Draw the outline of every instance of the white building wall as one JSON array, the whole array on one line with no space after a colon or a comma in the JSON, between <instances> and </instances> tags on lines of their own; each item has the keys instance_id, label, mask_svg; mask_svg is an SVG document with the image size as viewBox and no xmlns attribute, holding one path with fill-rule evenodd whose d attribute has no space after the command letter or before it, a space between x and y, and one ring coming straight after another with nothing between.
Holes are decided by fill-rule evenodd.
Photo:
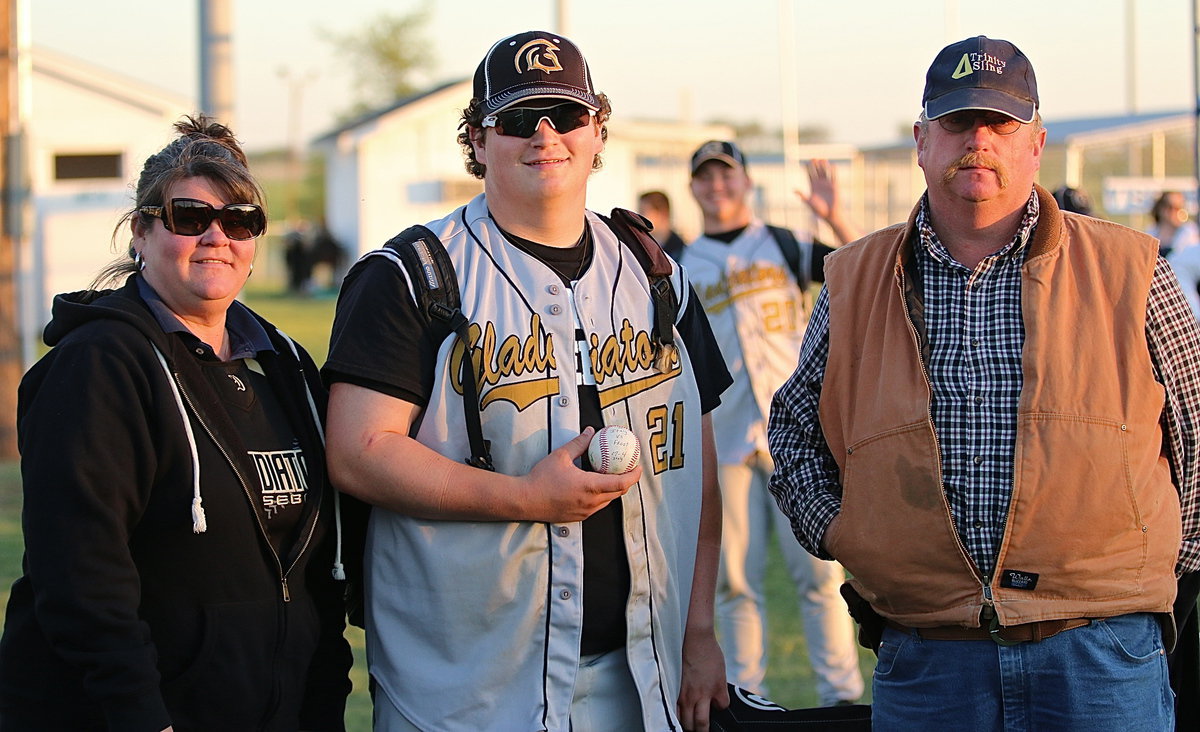
<instances>
[{"instance_id":1,"label":"white building wall","mask_svg":"<svg viewBox=\"0 0 1200 732\"><path fill-rule=\"evenodd\" d=\"M346 139L346 144L331 146L326 153L325 184L325 211L326 225L333 236L347 247L349 256L353 259L358 251L357 235L360 225L360 185L357 149Z\"/></svg>"},{"instance_id":2,"label":"white building wall","mask_svg":"<svg viewBox=\"0 0 1200 732\"><path fill-rule=\"evenodd\" d=\"M407 227L441 218L482 190L482 183L465 172L463 154L456 140L461 111L470 100L470 82L461 82L394 110L364 124L339 133L320 145L329 153L327 217L336 236L349 244L354 257L378 246ZM706 140L732 135L728 126L634 121L620 118L610 123L604 168L593 173L588 194L588 207L606 214L614 206L636 209L638 193L654 188L666 191L680 212L675 219L699 221L688 188L690 153ZM359 194L353 203L340 189L353 169ZM357 212L357 226L346 208L352 205ZM356 169L343 155L357 159Z\"/></svg>"},{"instance_id":3,"label":"white building wall","mask_svg":"<svg viewBox=\"0 0 1200 732\"><path fill-rule=\"evenodd\" d=\"M35 337L49 319L52 296L57 293L82 289L89 285L98 271L125 250L131 237L127 228L117 237L115 251L111 240L116 222L132 207L135 179L146 159L174 137L170 126L193 107L185 98L156 90L39 48L34 55L28 156L33 197L32 261L22 264L22 300L28 307L22 318L26 337ZM58 155L111 155L120 155L119 173L113 177L60 180L55 177L55 160Z\"/></svg>"}]
</instances>

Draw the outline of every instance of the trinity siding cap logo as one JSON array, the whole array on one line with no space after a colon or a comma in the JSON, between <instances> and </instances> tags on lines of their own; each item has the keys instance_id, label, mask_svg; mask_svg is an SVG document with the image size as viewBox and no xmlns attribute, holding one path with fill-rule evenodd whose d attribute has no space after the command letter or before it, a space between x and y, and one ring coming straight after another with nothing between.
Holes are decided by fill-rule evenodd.
<instances>
[{"instance_id":1,"label":"trinity siding cap logo","mask_svg":"<svg viewBox=\"0 0 1200 732\"><path fill-rule=\"evenodd\" d=\"M524 100L542 98L577 101L595 112L600 107L586 61L574 43L560 35L538 31L528 31L500 40L491 47L479 65L474 76L473 96L481 100L484 114L493 114Z\"/></svg>"},{"instance_id":2,"label":"trinity siding cap logo","mask_svg":"<svg viewBox=\"0 0 1200 732\"><path fill-rule=\"evenodd\" d=\"M710 160L719 160L736 169L745 169L745 159L743 153L734 143L726 141L708 141L700 146L692 155L690 167L693 177L702 165Z\"/></svg>"},{"instance_id":3,"label":"trinity siding cap logo","mask_svg":"<svg viewBox=\"0 0 1200 732\"><path fill-rule=\"evenodd\" d=\"M957 111L972 109L997 111L1025 123L1033 122L1039 104L1035 74L1027 57L1014 45L1007 41L978 36L946 46L937 56L928 71L922 102L926 117L935 119Z\"/></svg>"}]
</instances>

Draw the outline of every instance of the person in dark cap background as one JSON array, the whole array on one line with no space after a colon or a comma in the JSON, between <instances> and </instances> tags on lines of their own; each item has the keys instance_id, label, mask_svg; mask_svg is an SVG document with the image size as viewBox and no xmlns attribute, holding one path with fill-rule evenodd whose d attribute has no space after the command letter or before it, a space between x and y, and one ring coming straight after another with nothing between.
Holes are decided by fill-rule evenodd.
<instances>
[{"instance_id":1,"label":"person in dark cap background","mask_svg":"<svg viewBox=\"0 0 1200 732\"><path fill-rule=\"evenodd\" d=\"M775 396L768 435L777 468L770 485L801 543L817 556L837 558L854 578L843 589L863 630L859 637L878 652L873 689L873 729L1010 729L1165 730L1173 723L1166 654L1176 640L1172 612L1177 576L1200 568L1197 426L1200 416L1200 334L1185 300L1152 237L1097 219L1061 211L1051 194L1034 183L1045 141L1033 67L1013 43L980 36L946 46L930 66L914 137L928 188L906 223L878 231L831 254L795 374Z\"/></svg>"},{"instance_id":2,"label":"person in dark cap background","mask_svg":"<svg viewBox=\"0 0 1200 732\"><path fill-rule=\"evenodd\" d=\"M338 487L373 505L366 554L366 626L377 730L708 730L711 710L730 703L712 617L722 517L710 414L730 380L703 312L683 270L662 253L632 212L615 211L609 220L585 209L588 180L600 163L611 105L594 87L587 63L575 45L558 34L530 31L497 41L478 67L459 135L468 171L483 181L484 194L426 227L420 240L403 233L353 266L341 291L324 375L332 382L328 434L329 465ZM643 449L642 465L620 475L601 474L584 456L594 431L613 424L633 431ZM457 333L424 310L429 275L453 270L461 297ZM410 254L422 263L415 276L402 263ZM463 367L465 349L477 369Z\"/></svg>"}]
</instances>

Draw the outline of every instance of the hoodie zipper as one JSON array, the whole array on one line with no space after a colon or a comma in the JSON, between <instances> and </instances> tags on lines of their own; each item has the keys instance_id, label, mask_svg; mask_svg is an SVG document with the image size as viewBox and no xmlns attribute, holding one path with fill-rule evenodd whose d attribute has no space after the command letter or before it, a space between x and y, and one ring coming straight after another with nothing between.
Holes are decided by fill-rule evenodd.
<instances>
[{"instance_id":1,"label":"hoodie zipper","mask_svg":"<svg viewBox=\"0 0 1200 732\"><path fill-rule=\"evenodd\" d=\"M217 438L205 421L201 418L189 393L175 373L175 381L183 398L205 432L228 462L237 477L250 504L254 506L254 498L244 475L223 445ZM275 562L283 600L286 604L291 601L288 579L291 567L285 571L278 555L270 541L269 535L257 510L252 510L253 514L261 536L265 541ZM318 497L318 506L314 513L300 550L296 555L298 559L308 548L318 522L320 505Z\"/></svg>"}]
</instances>

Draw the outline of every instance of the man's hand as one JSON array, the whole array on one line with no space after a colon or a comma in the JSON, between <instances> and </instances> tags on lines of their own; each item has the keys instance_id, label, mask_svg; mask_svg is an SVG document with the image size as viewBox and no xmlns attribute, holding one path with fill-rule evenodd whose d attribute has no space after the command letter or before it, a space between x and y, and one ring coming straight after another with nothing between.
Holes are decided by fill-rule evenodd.
<instances>
[{"instance_id":1,"label":"man's hand","mask_svg":"<svg viewBox=\"0 0 1200 732\"><path fill-rule=\"evenodd\" d=\"M806 166L810 184L810 193L806 195L803 191L797 190L797 195L806 203L816 216L822 220L827 221L837 211L838 197L834 170L827 160L821 159L812 159Z\"/></svg>"},{"instance_id":2,"label":"man's hand","mask_svg":"<svg viewBox=\"0 0 1200 732\"><path fill-rule=\"evenodd\" d=\"M858 233L846 220L841 209L838 195L834 168L826 159L813 159L806 164L811 190L807 195L801 190L794 191L803 200L817 217L828 224L841 245L858 238Z\"/></svg>"},{"instance_id":3,"label":"man's hand","mask_svg":"<svg viewBox=\"0 0 1200 732\"><path fill-rule=\"evenodd\" d=\"M628 473L612 475L583 471L573 463L586 452L594 432L594 428L588 427L578 436L540 460L522 480L530 513L525 520L553 523L570 523L584 520L627 492L630 487L640 479L642 472L640 465Z\"/></svg>"},{"instance_id":4,"label":"man's hand","mask_svg":"<svg viewBox=\"0 0 1200 732\"><path fill-rule=\"evenodd\" d=\"M723 655L712 629L689 629L685 634L683 649L682 683L678 704L678 715L683 727L690 732L708 732L712 708L721 709L728 707L730 703L725 675Z\"/></svg>"},{"instance_id":5,"label":"man's hand","mask_svg":"<svg viewBox=\"0 0 1200 732\"><path fill-rule=\"evenodd\" d=\"M832 556L832 552L829 551L829 541L834 534L835 525L837 525L842 516L840 510L830 521L826 528L826 529L822 536L820 544L820 548Z\"/></svg>"}]
</instances>

